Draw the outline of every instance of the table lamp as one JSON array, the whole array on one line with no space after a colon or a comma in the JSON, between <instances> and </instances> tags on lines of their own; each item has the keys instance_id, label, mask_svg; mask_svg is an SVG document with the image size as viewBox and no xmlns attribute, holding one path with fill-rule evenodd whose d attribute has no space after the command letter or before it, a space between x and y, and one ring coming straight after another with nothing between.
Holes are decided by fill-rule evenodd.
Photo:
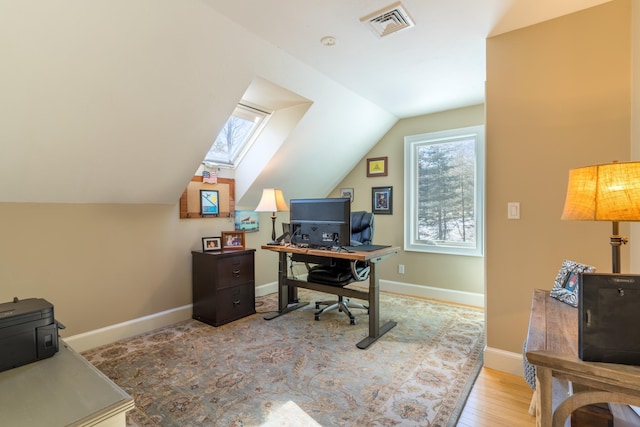
<instances>
[{"instance_id":1,"label":"table lamp","mask_svg":"<svg viewBox=\"0 0 640 427\"><path fill-rule=\"evenodd\" d=\"M256 212L272 212L272 244L276 239L275 225L276 217L276 212L287 211L289 210L282 192L282 190L273 188L265 188L260 201L258 205L255 209Z\"/></svg>"},{"instance_id":2,"label":"table lamp","mask_svg":"<svg viewBox=\"0 0 640 427\"><path fill-rule=\"evenodd\" d=\"M627 243L628 239L619 235L619 221L640 221L640 162L613 162L613 163L588 166L570 170L569 179L565 203L561 219L566 220L612 221L612 234L610 238L610 243L612 247L612 273L620 273L620 246Z\"/></svg>"}]
</instances>

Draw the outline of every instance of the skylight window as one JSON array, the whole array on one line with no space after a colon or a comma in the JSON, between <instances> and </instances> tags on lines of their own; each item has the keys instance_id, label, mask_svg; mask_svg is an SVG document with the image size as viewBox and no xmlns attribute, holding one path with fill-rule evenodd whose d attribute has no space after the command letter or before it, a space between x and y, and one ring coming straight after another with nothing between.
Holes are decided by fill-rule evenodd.
<instances>
[{"instance_id":1,"label":"skylight window","mask_svg":"<svg viewBox=\"0 0 640 427\"><path fill-rule=\"evenodd\" d=\"M238 105L221 130L212 146L209 150L204 160L205 164L223 165L233 167L237 166L250 147L255 141L269 118L270 113L242 104Z\"/></svg>"}]
</instances>

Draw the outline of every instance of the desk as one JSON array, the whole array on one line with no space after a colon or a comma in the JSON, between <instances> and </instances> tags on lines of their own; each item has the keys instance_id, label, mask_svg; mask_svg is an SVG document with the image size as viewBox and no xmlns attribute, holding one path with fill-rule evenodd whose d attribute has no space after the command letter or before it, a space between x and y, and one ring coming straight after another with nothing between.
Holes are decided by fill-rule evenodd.
<instances>
[{"instance_id":1,"label":"desk","mask_svg":"<svg viewBox=\"0 0 640 427\"><path fill-rule=\"evenodd\" d=\"M337 252L325 250L310 249L279 245L263 245L261 248L279 253L278 274L278 313L264 317L267 321L309 304L298 302L297 289L299 287L337 295L367 300L369 305L369 332L368 336L355 345L361 349L366 349L389 330L396 326L397 322L390 321L381 326L379 316L379 280L377 272L377 264L399 252L399 247L389 247L369 252L355 251L349 252L345 251ZM287 254L297 254L321 257L361 261L369 261L371 268L369 279L369 290L365 291L304 281L288 277L287 268Z\"/></svg>"},{"instance_id":2,"label":"desk","mask_svg":"<svg viewBox=\"0 0 640 427\"><path fill-rule=\"evenodd\" d=\"M603 402L627 404L640 406L640 367L617 364L581 361L578 356L578 313L577 309L550 297L548 291L536 289L533 294L532 307L526 346L526 357L531 364L536 365L536 425L540 427L563 426L568 416L576 409L586 405ZM568 396L553 412L552 391L552 381L553 377L573 382L590 388Z\"/></svg>"},{"instance_id":3,"label":"desk","mask_svg":"<svg viewBox=\"0 0 640 427\"><path fill-rule=\"evenodd\" d=\"M52 357L5 371L0 374L0 409L1 419L0 424L13 427L56 426L77 426L124 427L126 423L125 413L134 407L134 399L115 384L80 355L70 348L61 339L59 351Z\"/></svg>"}]
</instances>

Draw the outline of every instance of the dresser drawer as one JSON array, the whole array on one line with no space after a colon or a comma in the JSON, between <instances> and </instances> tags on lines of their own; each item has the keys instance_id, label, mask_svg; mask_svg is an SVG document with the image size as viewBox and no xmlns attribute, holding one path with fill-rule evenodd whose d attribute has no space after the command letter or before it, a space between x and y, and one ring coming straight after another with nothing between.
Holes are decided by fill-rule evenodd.
<instances>
[{"instance_id":1,"label":"dresser drawer","mask_svg":"<svg viewBox=\"0 0 640 427\"><path fill-rule=\"evenodd\" d=\"M218 264L219 271L218 274L218 289L238 286L254 280L254 269L253 256L252 255L240 255L227 258Z\"/></svg>"},{"instance_id":2,"label":"dresser drawer","mask_svg":"<svg viewBox=\"0 0 640 427\"><path fill-rule=\"evenodd\" d=\"M239 286L224 289L219 292L219 300L217 304L218 311L216 316L218 320L216 326L250 315L255 313L255 287L253 281L251 283Z\"/></svg>"}]
</instances>

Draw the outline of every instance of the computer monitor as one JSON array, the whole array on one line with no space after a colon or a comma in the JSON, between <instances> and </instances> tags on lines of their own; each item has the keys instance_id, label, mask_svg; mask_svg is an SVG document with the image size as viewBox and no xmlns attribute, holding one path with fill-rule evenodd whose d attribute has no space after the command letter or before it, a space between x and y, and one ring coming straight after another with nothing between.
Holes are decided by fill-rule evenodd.
<instances>
[{"instance_id":1,"label":"computer monitor","mask_svg":"<svg viewBox=\"0 0 640 427\"><path fill-rule=\"evenodd\" d=\"M348 246L351 238L350 211L350 198L320 198L316 199L290 199L290 234L291 244L306 245L310 247L325 248Z\"/></svg>"}]
</instances>

